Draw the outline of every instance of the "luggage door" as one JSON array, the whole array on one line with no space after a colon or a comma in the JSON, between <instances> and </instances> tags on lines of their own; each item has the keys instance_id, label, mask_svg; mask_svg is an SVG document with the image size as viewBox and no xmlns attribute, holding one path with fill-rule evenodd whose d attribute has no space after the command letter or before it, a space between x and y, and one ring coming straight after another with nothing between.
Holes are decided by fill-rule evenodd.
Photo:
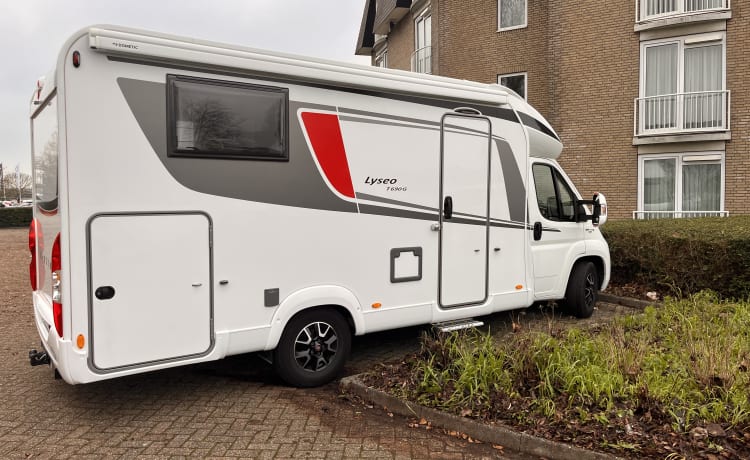
<instances>
[{"instance_id":1,"label":"luggage door","mask_svg":"<svg viewBox=\"0 0 750 460\"><path fill-rule=\"evenodd\" d=\"M101 371L113 370L193 357L208 353L213 347L211 269L211 224L207 214L194 213L190 214L107 214L94 217L88 226L89 248L89 299L91 334L91 365Z\"/></svg>"},{"instance_id":2,"label":"luggage door","mask_svg":"<svg viewBox=\"0 0 750 460\"><path fill-rule=\"evenodd\" d=\"M491 123L485 116L457 113L451 113L443 116L441 127L441 181L440 188L439 303L441 307L458 307L482 303L487 299L488 273L489 202L491 135Z\"/></svg>"}]
</instances>

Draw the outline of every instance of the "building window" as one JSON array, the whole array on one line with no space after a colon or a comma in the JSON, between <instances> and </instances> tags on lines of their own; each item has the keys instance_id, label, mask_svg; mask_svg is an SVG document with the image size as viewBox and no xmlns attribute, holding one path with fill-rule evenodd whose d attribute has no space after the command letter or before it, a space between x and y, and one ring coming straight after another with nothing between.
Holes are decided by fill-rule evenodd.
<instances>
[{"instance_id":1,"label":"building window","mask_svg":"<svg viewBox=\"0 0 750 460\"><path fill-rule=\"evenodd\" d=\"M498 30L500 31L527 27L527 0L498 0Z\"/></svg>"},{"instance_id":2,"label":"building window","mask_svg":"<svg viewBox=\"0 0 750 460\"><path fill-rule=\"evenodd\" d=\"M640 19L644 20L686 14L690 14L725 9L729 8L729 0L640 0Z\"/></svg>"},{"instance_id":3,"label":"building window","mask_svg":"<svg viewBox=\"0 0 750 460\"><path fill-rule=\"evenodd\" d=\"M724 165L722 152L702 152L694 153L655 155L644 155L639 158L639 209L635 217L648 218L699 217L723 215Z\"/></svg>"},{"instance_id":4,"label":"building window","mask_svg":"<svg viewBox=\"0 0 750 460\"><path fill-rule=\"evenodd\" d=\"M192 77L168 75L169 155L210 158L230 158L288 160L288 89Z\"/></svg>"},{"instance_id":5,"label":"building window","mask_svg":"<svg viewBox=\"0 0 750 460\"><path fill-rule=\"evenodd\" d=\"M374 65L377 67L386 68L388 67L387 58L387 50L384 50L376 55Z\"/></svg>"},{"instance_id":6,"label":"building window","mask_svg":"<svg viewBox=\"0 0 750 460\"><path fill-rule=\"evenodd\" d=\"M527 99L527 72L518 73L502 75L498 75L498 83L503 86L504 86L513 91L526 101Z\"/></svg>"},{"instance_id":7,"label":"building window","mask_svg":"<svg viewBox=\"0 0 750 460\"><path fill-rule=\"evenodd\" d=\"M728 102L729 93L725 89L725 54L724 33L680 37L675 39L644 43L642 47L641 64L641 97L638 102L639 134L654 134L671 131L712 130L726 130L728 126Z\"/></svg>"},{"instance_id":8,"label":"building window","mask_svg":"<svg viewBox=\"0 0 750 460\"><path fill-rule=\"evenodd\" d=\"M415 21L415 51L412 56L411 61L411 68L413 72L432 74L431 55L431 15L428 10L417 17Z\"/></svg>"}]
</instances>

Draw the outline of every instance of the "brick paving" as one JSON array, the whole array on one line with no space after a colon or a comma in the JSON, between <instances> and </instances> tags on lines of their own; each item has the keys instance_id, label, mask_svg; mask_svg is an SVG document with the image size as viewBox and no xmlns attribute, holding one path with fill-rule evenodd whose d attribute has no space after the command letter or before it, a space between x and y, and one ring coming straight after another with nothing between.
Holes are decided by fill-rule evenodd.
<instances>
[{"instance_id":1,"label":"brick paving","mask_svg":"<svg viewBox=\"0 0 750 460\"><path fill-rule=\"evenodd\" d=\"M33 324L27 264L29 259L25 229L0 229L0 358L3 364L0 368L0 458L91 458L114 457L158 458L203 457L275 459L334 459L345 458L418 459L534 458L499 450L488 444L477 444L449 436L441 431L409 427L410 421L339 395L337 383L314 389L297 389L283 386L274 375L270 366L255 355L233 357L217 362L184 367L84 385L72 386L54 378L49 367L29 367L27 355L29 349L38 348L39 340ZM422 328L408 328L356 338L347 374L359 373L384 360L395 359L417 349ZM525 314L504 314L491 316L490 327L499 334L510 329L513 322L531 327L565 323L566 319L529 309ZM621 312L622 307L600 306L593 322Z\"/></svg>"}]
</instances>

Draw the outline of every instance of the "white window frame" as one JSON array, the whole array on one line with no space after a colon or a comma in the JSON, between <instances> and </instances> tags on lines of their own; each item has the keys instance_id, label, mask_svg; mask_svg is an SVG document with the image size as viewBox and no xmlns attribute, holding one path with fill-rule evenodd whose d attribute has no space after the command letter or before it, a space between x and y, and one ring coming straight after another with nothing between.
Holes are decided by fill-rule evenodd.
<instances>
[{"instance_id":1,"label":"white window frame","mask_svg":"<svg viewBox=\"0 0 750 460\"><path fill-rule=\"evenodd\" d=\"M722 45L722 91L726 91L726 76L727 72L726 65L726 32L718 32L706 34L689 35L664 39L641 42L640 69L640 86L639 93L641 98L645 97L646 67L646 52L648 48L658 46L673 44L678 44L678 70L677 93L684 93L685 70L684 65L686 49L713 45L719 43Z\"/></svg>"},{"instance_id":2,"label":"white window frame","mask_svg":"<svg viewBox=\"0 0 750 460\"><path fill-rule=\"evenodd\" d=\"M653 47L673 44L677 45L678 72L677 79L676 94L685 94L685 53L686 49L696 48L720 44L722 48L722 87L720 91L727 91L727 60L726 31L701 34L688 35L642 42L640 52L639 98L642 102L646 96L646 77L647 73L646 62L646 50ZM640 126L636 127L638 133L644 133L642 114L638 116ZM654 129L648 130L648 134L657 134L661 131L670 133L673 129L662 130ZM725 114L727 126L729 126L729 113ZM677 109L677 118L681 116L681 110ZM680 127L680 118L675 123Z\"/></svg>"},{"instance_id":3,"label":"white window frame","mask_svg":"<svg viewBox=\"0 0 750 460\"><path fill-rule=\"evenodd\" d=\"M524 92L523 99L528 101L528 72L521 72L506 74L497 74L497 83L502 85L501 80L503 78L519 76L524 76Z\"/></svg>"},{"instance_id":4,"label":"white window frame","mask_svg":"<svg viewBox=\"0 0 750 460\"><path fill-rule=\"evenodd\" d=\"M432 39L431 8L428 6L414 16L414 53L417 53L421 50L430 47L429 68L427 72L422 71L421 73L432 74L432 57L431 55ZM419 24L424 22L429 18L430 20L430 31L429 35L425 34L425 43L421 47L419 40ZM423 62L426 63L427 59L423 57ZM413 59L417 59L417 56L413 54Z\"/></svg>"},{"instance_id":5,"label":"white window frame","mask_svg":"<svg viewBox=\"0 0 750 460\"><path fill-rule=\"evenodd\" d=\"M524 0L524 19L523 23L518 25L507 27L501 27L502 7L501 9L502 4L501 0L497 0L497 24L498 32L507 31L525 28L528 26L528 4L529 0Z\"/></svg>"},{"instance_id":6,"label":"white window frame","mask_svg":"<svg viewBox=\"0 0 750 460\"><path fill-rule=\"evenodd\" d=\"M375 67L386 68L388 68L388 51L387 47L375 55L374 63Z\"/></svg>"},{"instance_id":7,"label":"white window frame","mask_svg":"<svg viewBox=\"0 0 750 460\"><path fill-rule=\"evenodd\" d=\"M675 213L683 212L688 213L701 211L683 211L683 187L682 182L683 166L693 164L721 164L720 205L719 211L725 212L725 183L726 179L725 164L725 152L721 151L704 151L700 152L666 153L664 154L647 154L639 155L638 162L638 211L645 213L644 196L644 180L645 162L651 160L656 160L671 159L675 160Z\"/></svg>"}]
</instances>

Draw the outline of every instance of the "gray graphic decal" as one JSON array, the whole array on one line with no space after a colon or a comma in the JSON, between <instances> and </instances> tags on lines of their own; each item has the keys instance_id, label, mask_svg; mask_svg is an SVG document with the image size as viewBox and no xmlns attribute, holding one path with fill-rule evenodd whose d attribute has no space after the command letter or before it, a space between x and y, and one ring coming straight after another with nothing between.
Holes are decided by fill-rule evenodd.
<instances>
[{"instance_id":1,"label":"gray graphic decal","mask_svg":"<svg viewBox=\"0 0 750 460\"><path fill-rule=\"evenodd\" d=\"M289 162L167 157L166 84L123 78L118 78L118 83L127 102L142 130L168 172L182 185L194 191L214 195L265 203L335 211L356 212L356 204L338 198L326 185L313 160L296 116L290 116ZM305 108L335 111L335 107L310 104L304 104ZM301 106L300 102L289 101L289 113L294 115Z\"/></svg>"}]
</instances>

